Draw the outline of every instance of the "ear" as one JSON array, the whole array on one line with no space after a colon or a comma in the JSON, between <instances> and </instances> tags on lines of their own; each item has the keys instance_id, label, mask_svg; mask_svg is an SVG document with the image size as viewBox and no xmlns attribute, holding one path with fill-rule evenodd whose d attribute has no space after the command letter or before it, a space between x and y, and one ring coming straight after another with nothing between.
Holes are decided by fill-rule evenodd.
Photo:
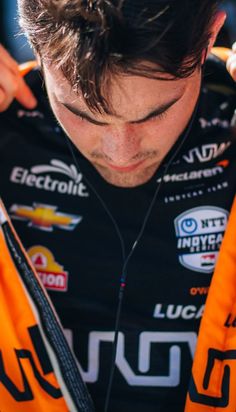
<instances>
[{"instance_id":1,"label":"ear","mask_svg":"<svg viewBox=\"0 0 236 412\"><path fill-rule=\"evenodd\" d=\"M223 26L227 16L226 17L226 13L223 11L219 11L216 15L216 16L213 22L210 31L211 29L211 35L207 51L207 56L208 56L215 42L219 32L222 27Z\"/></svg>"}]
</instances>

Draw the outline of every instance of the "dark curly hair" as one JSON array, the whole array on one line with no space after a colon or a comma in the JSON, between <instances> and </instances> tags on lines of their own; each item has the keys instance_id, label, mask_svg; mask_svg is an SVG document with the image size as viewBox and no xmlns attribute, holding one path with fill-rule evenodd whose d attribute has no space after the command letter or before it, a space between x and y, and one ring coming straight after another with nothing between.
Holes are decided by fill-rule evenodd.
<instances>
[{"instance_id":1,"label":"dark curly hair","mask_svg":"<svg viewBox=\"0 0 236 412\"><path fill-rule=\"evenodd\" d=\"M112 75L118 74L143 76L162 79L164 73L168 73L173 78L183 78L191 75L200 63L203 52L207 47L211 33L211 26L214 19L219 1L207 0L18 0L21 26L28 37L31 44L43 61L61 70L75 91L81 91L88 107L94 111L110 113L109 100L109 81Z\"/></svg>"}]
</instances>

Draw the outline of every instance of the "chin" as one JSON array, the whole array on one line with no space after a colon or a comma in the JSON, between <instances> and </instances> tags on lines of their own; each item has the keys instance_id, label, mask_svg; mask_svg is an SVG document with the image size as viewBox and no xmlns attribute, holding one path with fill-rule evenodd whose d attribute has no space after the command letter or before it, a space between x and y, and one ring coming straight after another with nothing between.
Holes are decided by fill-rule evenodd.
<instances>
[{"instance_id":1,"label":"chin","mask_svg":"<svg viewBox=\"0 0 236 412\"><path fill-rule=\"evenodd\" d=\"M152 178L158 167L157 165L153 165L148 167L143 170L139 171L124 173L126 172L118 172L104 167L99 165L93 165L102 178L108 183L114 186L126 188L132 188L143 185L149 181Z\"/></svg>"}]
</instances>

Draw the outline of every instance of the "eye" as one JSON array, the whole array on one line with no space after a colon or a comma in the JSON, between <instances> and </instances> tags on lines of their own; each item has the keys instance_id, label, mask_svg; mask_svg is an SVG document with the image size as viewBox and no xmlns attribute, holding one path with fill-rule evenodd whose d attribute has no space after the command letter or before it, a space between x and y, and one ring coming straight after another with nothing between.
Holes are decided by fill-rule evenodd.
<instances>
[{"instance_id":1,"label":"eye","mask_svg":"<svg viewBox=\"0 0 236 412\"><path fill-rule=\"evenodd\" d=\"M59 109L63 110L65 111L78 120L85 122L90 125L93 125L101 127L107 126L107 123L95 120L96 119L92 119L89 115L83 115L79 110L75 112L64 104L60 102L55 103L58 105Z\"/></svg>"},{"instance_id":2,"label":"eye","mask_svg":"<svg viewBox=\"0 0 236 412\"><path fill-rule=\"evenodd\" d=\"M82 121L87 121L87 119L81 115L76 114L70 111L69 112L78 119Z\"/></svg>"},{"instance_id":3,"label":"eye","mask_svg":"<svg viewBox=\"0 0 236 412\"><path fill-rule=\"evenodd\" d=\"M161 120L166 117L169 109L168 109L163 112L152 116L149 120L150 121Z\"/></svg>"}]
</instances>

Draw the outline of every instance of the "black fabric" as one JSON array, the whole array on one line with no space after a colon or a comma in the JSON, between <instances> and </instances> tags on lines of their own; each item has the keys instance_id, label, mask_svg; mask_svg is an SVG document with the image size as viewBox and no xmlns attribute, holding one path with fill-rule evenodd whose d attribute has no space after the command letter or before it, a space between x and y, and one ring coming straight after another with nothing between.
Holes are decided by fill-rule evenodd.
<instances>
[{"instance_id":1,"label":"black fabric","mask_svg":"<svg viewBox=\"0 0 236 412\"><path fill-rule=\"evenodd\" d=\"M225 93L216 91L214 87L216 72L221 69L217 62L212 63L202 91L199 109L189 136L167 174L163 177L164 166L176 147L172 149L160 168L148 183L132 189L117 188L105 182L82 155L76 151L80 172L74 164L63 132L54 119L42 90L40 77L37 72L31 73L27 78L39 100L39 107L34 111L26 111L15 102L8 111L0 116L0 192L15 227L21 239L47 288L78 359L84 379L88 384L97 412L103 411L111 360L111 343L114 333L114 323L122 264L121 245L111 220L87 183L86 179L94 186L111 211L119 226L128 252L136 238L158 182L163 179L162 187L148 222L143 238L133 254L127 269L128 275L121 318L117 363L111 397L110 411L115 412L182 412L189 381L193 354L204 304L228 215L235 194L236 176L236 158L235 134L230 125L235 105L234 86L231 82Z\"/></svg>"}]
</instances>

